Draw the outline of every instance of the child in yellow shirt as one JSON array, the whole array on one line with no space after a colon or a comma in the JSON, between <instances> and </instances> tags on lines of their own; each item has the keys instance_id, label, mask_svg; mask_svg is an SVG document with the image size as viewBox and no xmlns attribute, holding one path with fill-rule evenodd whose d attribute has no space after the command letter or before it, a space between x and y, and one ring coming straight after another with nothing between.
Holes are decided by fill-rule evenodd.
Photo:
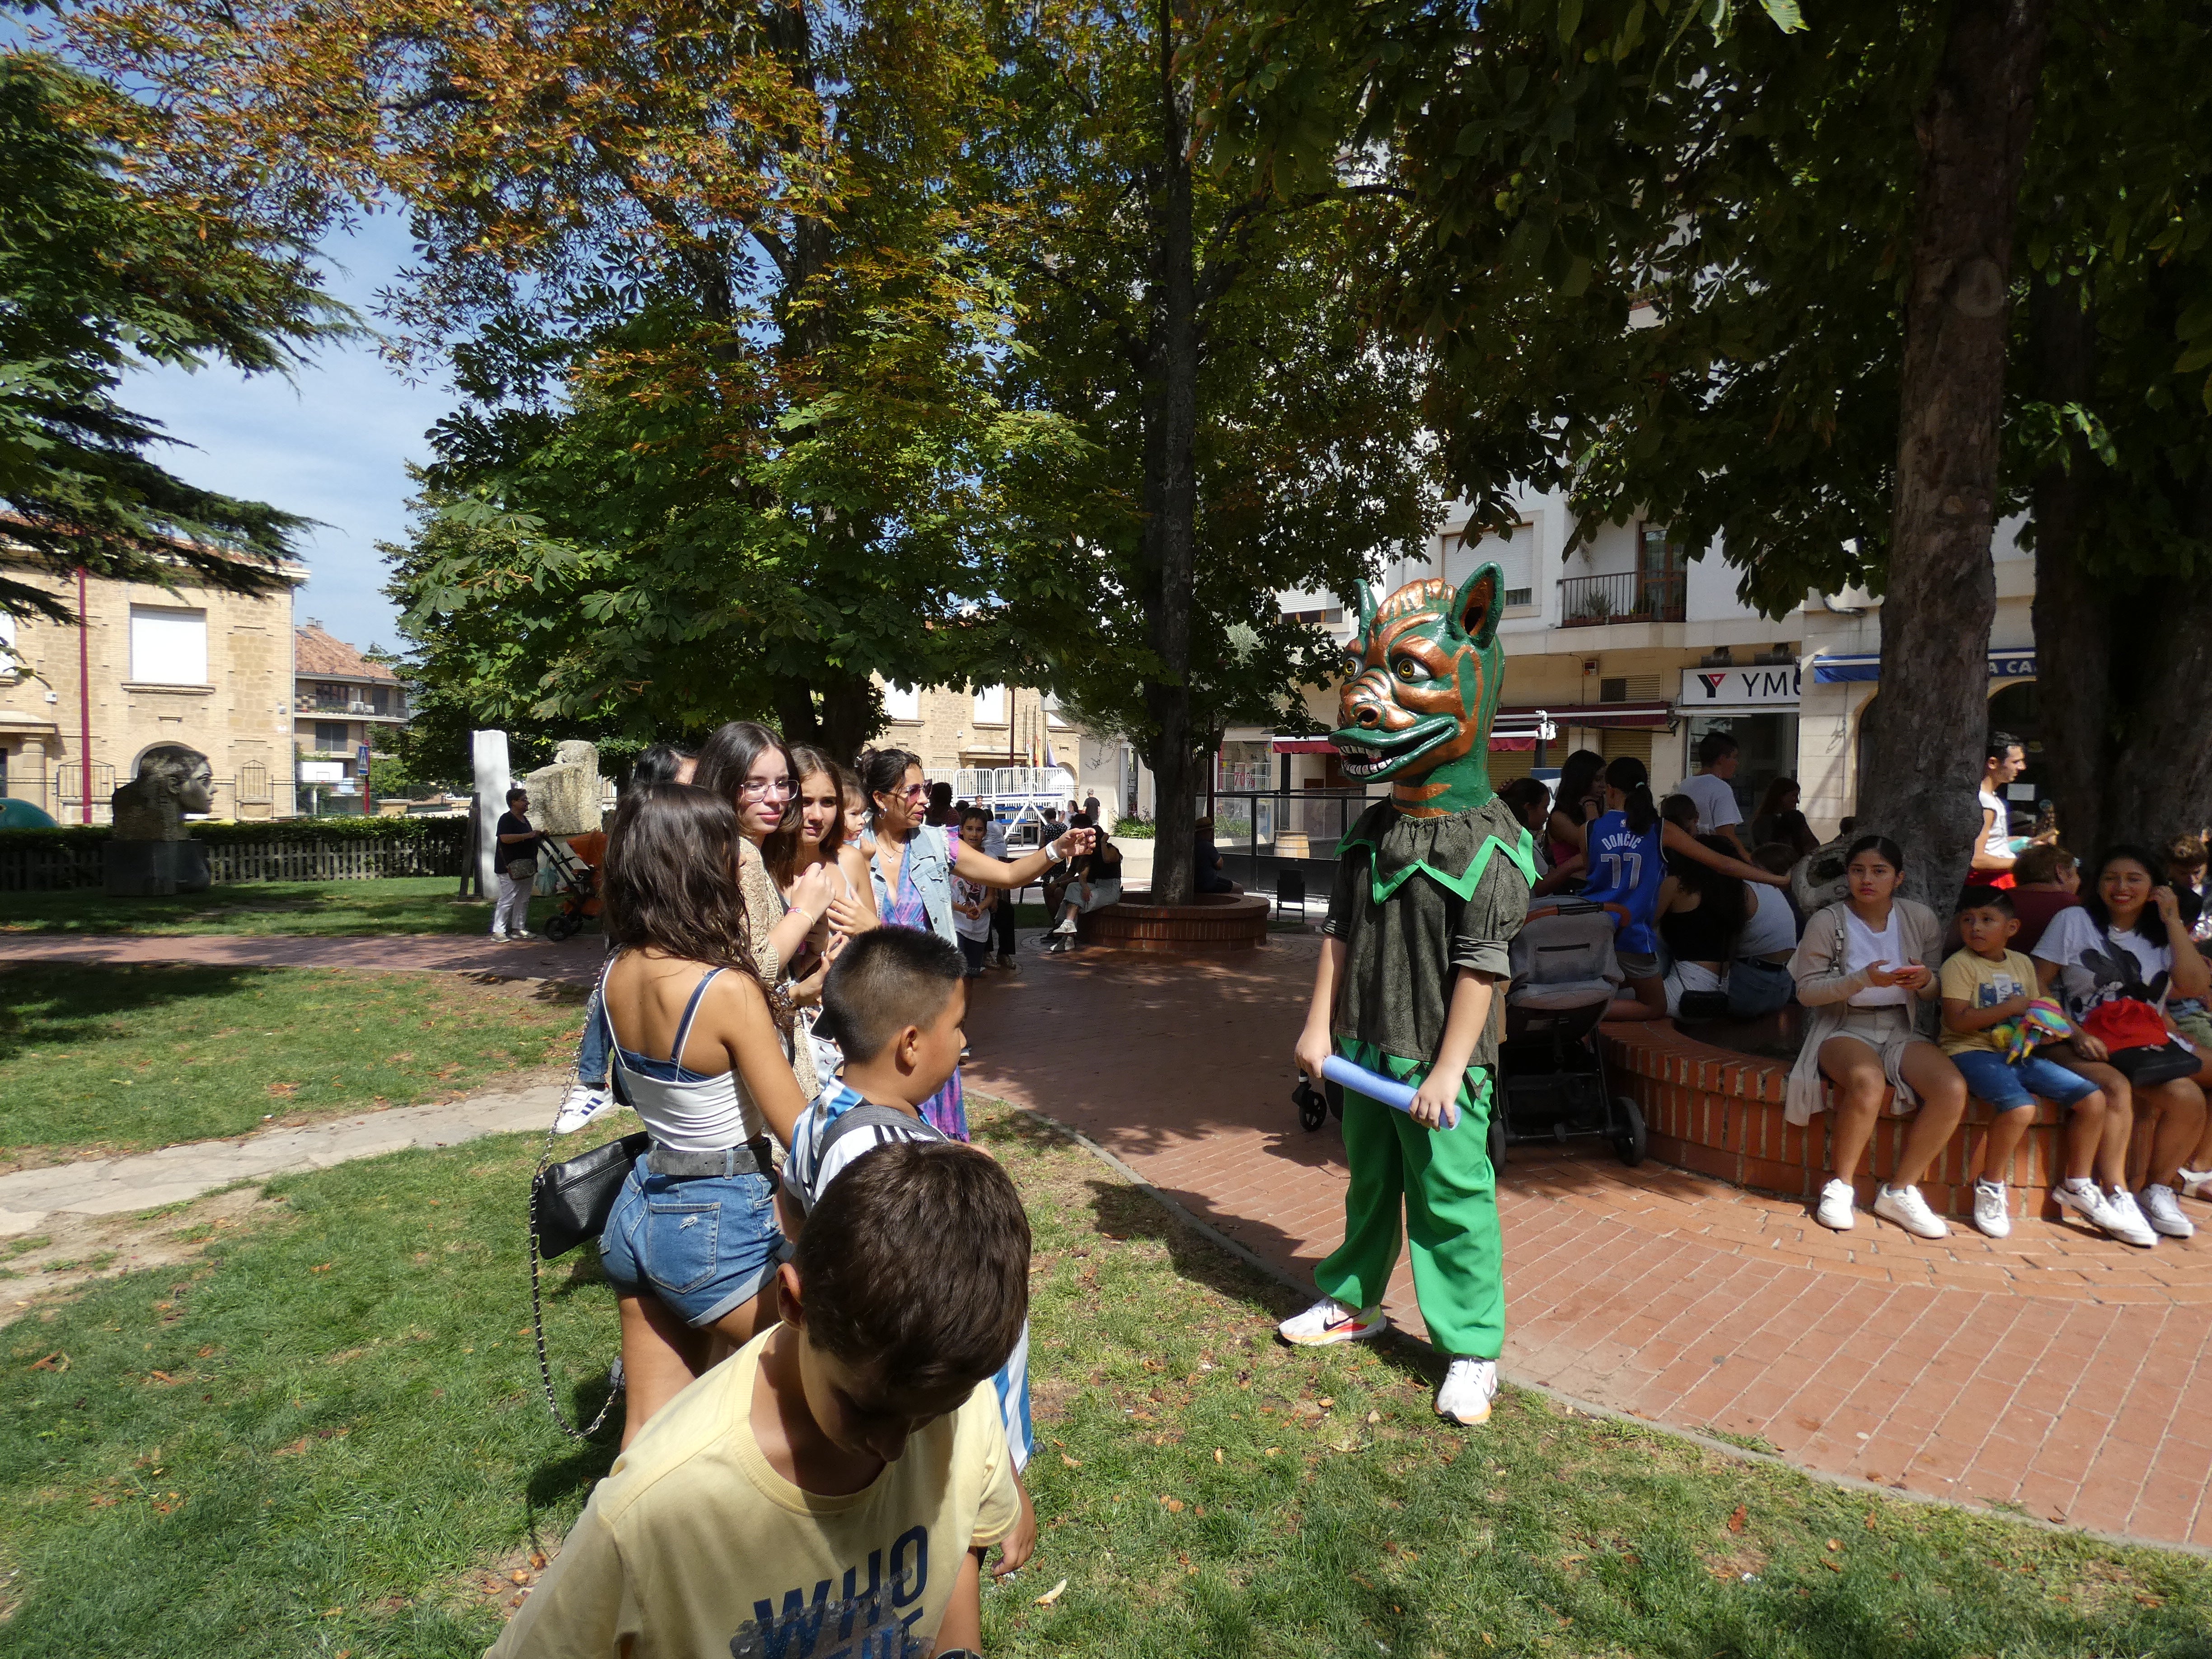
<instances>
[{"instance_id":1,"label":"child in yellow shirt","mask_svg":"<svg viewBox=\"0 0 2212 1659\"><path fill-rule=\"evenodd\" d=\"M1941 1048L1962 1073L1971 1093L1990 1106L1996 1115L1984 1138L1974 1196L1974 1224L1985 1236L2003 1239L2012 1230L2005 1179L2039 1097L2069 1110L2064 1144L2067 1176L2052 1191L2055 1200L2116 1238L2148 1249L2157 1238L2142 1217L2124 1177L2130 1124L2125 1114L2111 1111L2102 1091L2087 1078L2036 1053L2010 1062L1997 1028L2022 1017L2039 992L2034 963L2008 946L2021 925L2007 893L1993 887L1974 887L1962 894L1957 918L1964 946L1945 960L1938 979L1944 1021Z\"/></svg>"}]
</instances>

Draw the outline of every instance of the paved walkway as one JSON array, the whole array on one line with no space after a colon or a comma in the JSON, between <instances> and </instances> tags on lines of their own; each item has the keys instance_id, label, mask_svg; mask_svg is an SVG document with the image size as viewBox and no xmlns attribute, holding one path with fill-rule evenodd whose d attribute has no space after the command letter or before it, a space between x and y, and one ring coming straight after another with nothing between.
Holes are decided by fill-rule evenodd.
<instances>
[{"instance_id":1,"label":"paved walkway","mask_svg":"<svg viewBox=\"0 0 2212 1659\"><path fill-rule=\"evenodd\" d=\"M1663 1424L1759 1437L1797 1463L1933 1495L2019 1505L2044 1518L2158 1540L2212 1547L2212 1207L2191 1206L2206 1235L2142 1252L2053 1223L2026 1222L2002 1245L1969 1231L1933 1246L1867 1217L1846 1237L1817 1228L1802 1208L1654 1165L1629 1172L1607 1154L1515 1149L1500 1188L1510 1316L1505 1372ZM1164 963L1131 956L1024 957L1019 975L993 975L971 1012L969 1086L1038 1109L1084 1132L1188 1209L1277 1266L1305 1274L1339 1240L1346 1174L1337 1133L1301 1131L1288 1098L1294 1080L1288 1057L1319 941L1280 934L1246 963ZM1420 1328L1403 1264L1388 1300L1393 1317Z\"/></svg>"},{"instance_id":2,"label":"paved walkway","mask_svg":"<svg viewBox=\"0 0 2212 1659\"><path fill-rule=\"evenodd\" d=\"M562 1091L556 1084L489 1093L455 1102L368 1112L225 1140L187 1143L137 1155L73 1162L0 1175L0 1239L33 1232L55 1214L106 1215L149 1209L186 1200L238 1182L319 1168L411 1147L447 1146L486 1134L543 1128L550 1121Z\"/></svg>"}]
</instances>

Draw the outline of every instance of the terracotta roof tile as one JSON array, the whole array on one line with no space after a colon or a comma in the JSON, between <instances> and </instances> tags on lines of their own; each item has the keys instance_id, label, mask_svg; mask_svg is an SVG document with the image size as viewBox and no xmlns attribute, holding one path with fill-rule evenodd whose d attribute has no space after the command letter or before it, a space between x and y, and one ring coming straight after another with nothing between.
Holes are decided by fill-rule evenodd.
<instances>
[{"instance_id":1,"label":"terracotta roof tile","mask_svg":"<svg viewBox=\"0 0 2212 1659\"><path fill-rule=\"evenodd\" d=\"M295 629L295 674L397 683L398 677L388 665L367 659L354 647L334 637L316 623Z\"/></svg>"}]
</instances>

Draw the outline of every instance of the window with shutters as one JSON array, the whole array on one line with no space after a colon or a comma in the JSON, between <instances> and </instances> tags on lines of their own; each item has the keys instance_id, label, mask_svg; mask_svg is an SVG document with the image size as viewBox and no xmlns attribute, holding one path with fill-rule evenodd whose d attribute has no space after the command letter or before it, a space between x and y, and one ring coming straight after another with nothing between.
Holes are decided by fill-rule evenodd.
<instances>
[{"instance_id":1,"label":"window with shutters","mask_svg":"<svg viewBox=\"0 0 2212 1659\"><path fill-rule=\"evenodd\" d=\"M1503 576L1502 605L1505 614L1534 611L1534 580L1536 540L1533 524L1523 523L1514 526L1510 537L1477 532L1456 535L1447 542L1444 577L1455 588L1484 562L1497 562Z\"/></svg>"},{"instance_id":2,"label":"window with shutters","mask_svg":"<svg viewBox=\"0 0 2212 1659\"><path fill-rule=\"evenodd\" d=\"M208 678L206 611L133 605L130 608L131 677L134 682L155 684L204 685Z\"/></svg>"}]
</instances>

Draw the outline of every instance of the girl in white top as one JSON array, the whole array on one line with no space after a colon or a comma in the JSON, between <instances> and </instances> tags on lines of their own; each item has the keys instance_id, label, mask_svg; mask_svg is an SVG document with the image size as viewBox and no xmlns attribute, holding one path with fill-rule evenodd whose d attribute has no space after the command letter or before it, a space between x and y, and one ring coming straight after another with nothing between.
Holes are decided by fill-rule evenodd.
<instances>
[{"instance_id":1,"label":"girl in white top","mask_svg":"<svg viewBox=\"0 0 2212 1659\"><path fill-rule=\"evenodd\" d=\"M738 824L727 801L690 785L635 787L623 796L609 841L604 896L604 927L617 951L602 979L604 1006L614 1037L612 1060L655 1144L631 1168L600 1240L602 1267L618 1296L626 1393L623 1444L665 1404L722 1355L749 1340L768 1317L762 1299L784 1252L775 1218L772 1140L786 1146L805 1100L785 1055L789 1018L757 972L738 873Z\"/></svg>"},{"instance_id":2,"label":"girl in white top","mask_svg":"<svg viewBox=\"0 0 2212 1659\"><path fill-rule=\"evenodd\" d=\"M1936 1044L1917 1035L1914 1008L1940 994L1934 958L1941 948L1942 927L1926 906L1897 896L1903 878L1902 854L1888 838L1868 835L1853 842L1847 854L1848 897L1811 917L1790 965L1799 1000L1809 1011L1804 1048L1790 1078L1787 1118L1802 1124L1820 1107L1820 1079L1832 1088L1832 1175L1815 1206L1817 1221L1841 1231L1855 1225L1855 1176L1872 1136L1886 1086L1894 1090L1898 1111L1919 1108L1899 1149L1892 1183L1878 1186L1874 1212L1924 1238L1947 1237L1948 1228L1927 1206L1917 1184L1949 1139L1963 1115L1967 1097L1964 1079Z\"/></svg>"},{"instance_id":3,"label":"girl in white top","mask_svg":"<svg viewBox=\"0 0 2212 1659\"><path fill-rule=\"evenodd\" d=\"M2205 1164L2212 1163L2212 1135L2206 1135L2206 1088L2212 1084L2212 1063L2201 1065L2196 1076L2136 1082L2126 1051L2116 1060L2106 1044L2081 1027L2102 1005L2124 1000L2147 1004L2163 1015L2172 999L2201 999L2212 990L2212 975L2180 915L2175 894L2161 881L2155 854L2146 848L2121 845L2106 851L2080 906L2058 912L2039 939L2033 951L2043 994L2056 995L2078 1033L2055 1057L2098 1084L2118 1112L2133 1116L2127 1169L2142 1216L2158 1233L2189 1238L2196 1228L2177 1203L2178 1192L2206 1196Z\"/></svg>"}]
</instances>

